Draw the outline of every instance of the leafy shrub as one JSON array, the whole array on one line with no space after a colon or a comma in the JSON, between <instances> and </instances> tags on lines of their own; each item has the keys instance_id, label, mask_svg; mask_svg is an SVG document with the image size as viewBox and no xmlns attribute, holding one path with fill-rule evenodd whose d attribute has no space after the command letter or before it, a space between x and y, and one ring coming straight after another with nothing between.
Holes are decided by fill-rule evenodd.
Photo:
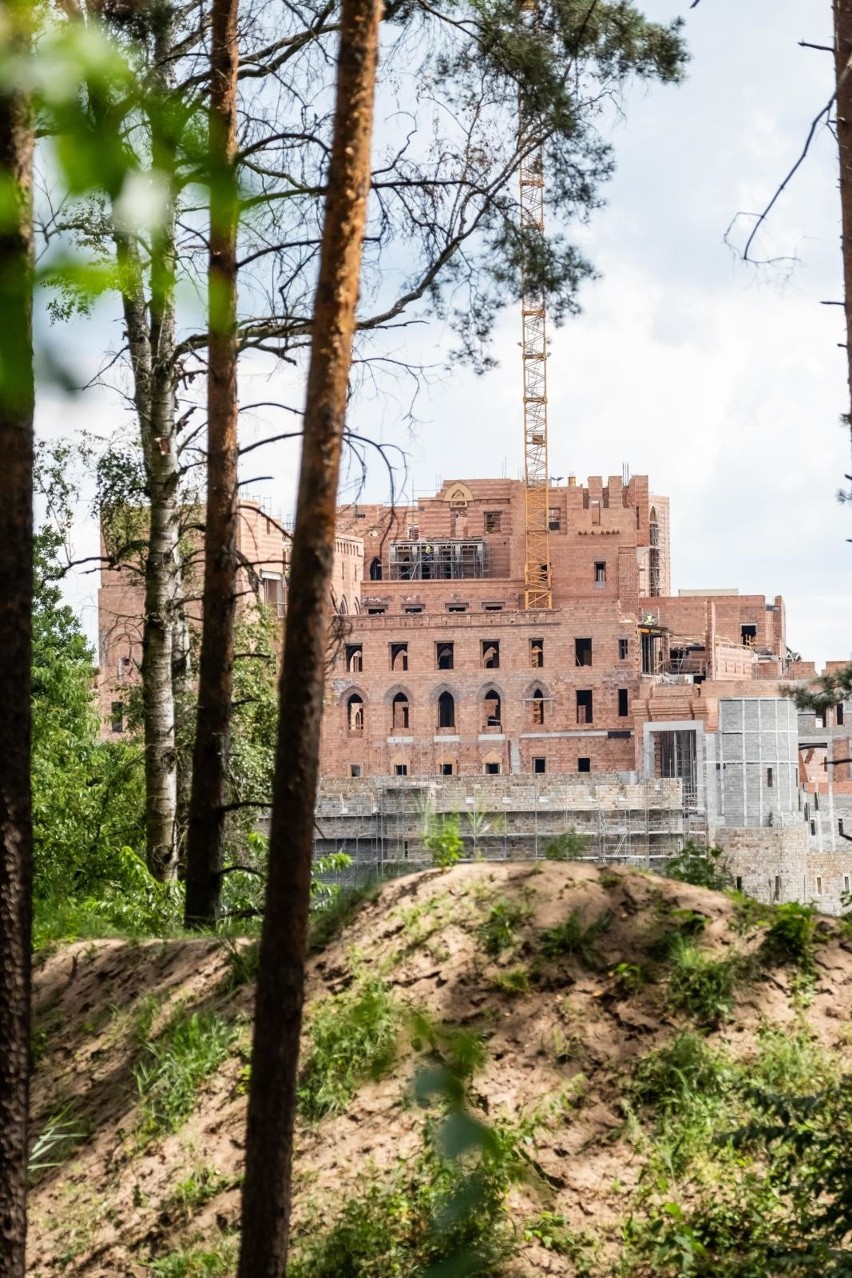
<instances>
[{"instance_id":1,"label":"leafy shrub","mask_svg":"<svg viewBox=\"0 0 852 1278\"><path fill-rule=\"evenodd\" d=\"M432 863L439 868L450 868L458 863L464 852L464 842L460 832L460 817L456 814L447 814L439 819L433 828L426 832L423 841L424 847L431 855Z\"/></svg>"},{"instance_id":2,"label":"leafy shrub","mask_svg":"<svg viewBox=\"0 0 852 1278\"><path fill-rule=\"evenodd\" d=\"M700 950L691 939L679 938L671 948L668 993L669 1004L675 1010L683 1012L704 1024L713 1025L731 1016L738 961L735 957L715 960Z\"/></svg>"},{"instance_id":3,"label":"leafy shrub","mask_svg":"<svg viewBox=\"0 0 852 1278\"><path fill-rule=\"evenodd\" d=\"M647 977L646 973L641 965L625 961L614 966L610 972L616 986L618 993L624 996L634 994L643 988L646 983Z\"/></svg>"},{"instance_id":4,"label":"leafy shrub","mask_svg":"<svg viewBox=\"0 0 852 1278\"><path fill-rule=\"evenodd\" d=\"M763 954L770 962L793 964L806 973L813 972L815 956L816 912L814 906L790 902L777 906L773 920L766 934L762 947Z\"/></svg>"},{"instance_id":5,"label":"leafy shrub","mask_svg":"<svg viewBox=\"0 0 852 1278\"><path fill-rule=\"evenodd\" d=\"M611 911L604 911L587 924L583 910L574 909L564 923L542 932L542 947L546 956L552 959L565 955L575 956L585 965L591 967L595 966L594 945L597 940L610 926L613 918Z\"/></svg>"},{"instance_id":6,"label":"leafy shrub","mask_svg":"<svg viewBox=\"0 0 852 1278\"><path fill-rule=\"evenodd\" d=\"M135 1066L133 1072L139 1094L142 1099L142 1115L139 1126L139 1135L144 1139L178 1130L193 1109L200 1084L213 1074L229 1053L237 1032L235 1026L214 1012L195 1012L188 1016L179 1014L156 1040L145 1044L142 1058Z\"/></svg>"},{"instance_id":7,"label":"leafy shrub","mask_svg":"<svg viewBox=\"0 0 852 1278\"><path fill-rule=\"evenodd\" d=\"M210 1249L194 1245L148 1262L147 1267L148 1273L159 1278L228 1278L233 1273L236 1259L237 1243L236 1238L224 1238L218 1248Z\"/></svg>"},{"instance_id":8,"label":"leafy shrub","mask_svg":"<svg viewBox=\"0 0 852 1278\"><path fill-rule=\"evenodd\" d=\"M363 1080L369 1077L378 1077L388 1069L395 1058L400 1013L383 981L371 977L347 993L321 1000L313 1009L308 1025L306 1046L298 1090L301 1112L310 1121L317 1121L328 1114L342 1112Z\"/></svg>"},{"instance_id":9,"label":"leafy shrub","mask_svg":"<svg viewBox=\"0 0 852 1278\"><path fill-rule=\"evenodd\" d=\"M733 884L733 878L724 866L724 850L717 846L702 848L687 840L679 853L667 862L665 872L667 877L692 885L720 891L730 888Z\"/></svg>"},{"instance_id":10,"label":"leafy shrub","mask_svg":"<svg viewBox=\"0 0 852 1278\"><path fill-rule=\"evenodd\" d=\"M572 861L582 859L587 852L591 840L589 835L581 835L573 827L548 842L545 849L545 859L556 861Z\"/></svg>"},{"instance_id":11,"label":"leafy shrub","mask_svg":"<svg viewBox=\"0 0 852 1278\"><path fill-rule=\"evenodd\" d=\"M721 1095L729 1085L732 1075L722 1056L711 1048L703 1037L693 1032L683 1032L670 1043L649 1053L637 1063L629 1090L638 1103L644 1107L666 1115L683 1113L698 1100Z\"/></svg>"},{"instance_id":12,"label":"leafy shrub","mask_svg":"<svg viewBox=\"0 0 852 1278\"><path fill-rule=\"evenodd\" d=\"M527 904L501 897L492 907L487 917L478 929L478 935L487 953L495 957L516 943L517 933L532 915L532 910Z\"/></svg>"}]
</instances>

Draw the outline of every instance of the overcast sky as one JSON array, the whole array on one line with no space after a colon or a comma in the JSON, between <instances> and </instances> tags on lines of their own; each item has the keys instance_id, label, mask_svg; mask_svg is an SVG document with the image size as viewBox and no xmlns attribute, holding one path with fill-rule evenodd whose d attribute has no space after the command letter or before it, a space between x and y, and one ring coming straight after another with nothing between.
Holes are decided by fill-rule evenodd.
<instances>
[{"instance_id":1,"label":"overcast sky","mask_svg":"<svg viewBox=\"0 0 852 1278\"><path fill-rule=\"evenodd\" d=\"M758 245L761 256L796 260L760 269L741 264L723 239L737 212L760 210L802 148L811 120L831 95L831 56L798 47L798 40L831 43L830 0L704 0L690 12L687 0L644 0L648 16L662 21L683 13L692 59L683 86L634 90L612 132L618 171L606 190L607 203L580 238L604 278L583 288L583 314L552 334L549 376L550 470L553 475L621 474L622 464L651 477L652 490L672 499L673 588L729 587L786 598L789 644L819 662L852 654L852 608L849 597L852 511L835 501L850 461L848 433L837 422L846 407L842 312L819 302L841 298L836 147L830 132L822 128L802 169L775 209ZM419 423L413 436L397 423L405 397L361 404L352 425L403 445L409 456L408 497L452 476L518 475L523 456L518 313L513 308L498 325L495 349L500 367L483 378L459 370L436 381L417 403ZM275 476L251 486L275 508L290 510L295 458L282 449L253 454L250 474ZM437 326L413 339L419 354L438 359L452 340ZM372 466L367 496L378 501L387 496L380 465ZM91 629L92 578L80 587ZM93 410L77 405L72 413L82 419Z\"/></svg>"}]
</instances>

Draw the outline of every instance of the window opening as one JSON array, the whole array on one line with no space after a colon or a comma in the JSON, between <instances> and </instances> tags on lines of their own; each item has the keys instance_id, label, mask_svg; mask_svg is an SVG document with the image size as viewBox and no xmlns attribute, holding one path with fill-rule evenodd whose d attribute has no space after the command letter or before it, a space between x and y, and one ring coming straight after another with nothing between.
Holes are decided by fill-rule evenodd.
<instances>
[{"instance_id":1,"label":"window opening","mask_svg":"<svg viewBox=\"0 0 852 1278\"><path fill-rule=\"evenodd\" d=\"M629 705L628 690L621 687L618 691L618 717L626 717L629 713Z\"/></svg>"},{"instance_id":2,"label":"window opening","mask_svg":"<svg viewBox=\"0 0 852 1278\"><path fill-rule=\"evenodd\" d=\"M121 701L115 701L111 703L111 732L118 734L123 733L124 729L124 703Z\"/></svg>"},{"instance_id":3,"label":"window opening","mask_svg":"<svg viewBox=\"0 0 852 1278\"><path fill-rule=\"evenodd\" d=\"M486 612L502 612L505 605L501 602L494 602L492 603L483 603L483 610Z\"/></svg>"},{"instance_id":4,"label":"window opening","mask_svg":"<svg viewBox=\"0 0 852 1278\"><path fill-rule=\"evenodd\" d=\"M780 875L774 876L773 899L776 902L780 900L782 888L782 880Z\"/></svg>"},{"instance_id":5,"label":"window opening","mask_svg":"<svg viewBox=\"0 0 852 1278\"><path fill-rule=\"evenodd\" d=\"M362 733L364 729L364 706L363 699L357 694L353 694L349 699L347 703L348 711L348 728L350 733Z\"/></svg>"},{"instance_id":6,"label":"window opening","mask_svg":"<svg viewBox=\"0 0 852 1278\"><path fill-rule=\"evenodd\" d=\"M486 511L484 515L484 529L486 533L497 533L501 531L502 516L502 512L498 511Z\"/></svg>"},{"instance_id":7,"label":"window opening","mask_svg":"<svg viewBox=\"0 0 852 1278\"><path fill-rule=\"evenodd\" d=\"M399 763L394 765L394 774L398 776L404 776L408 775L408 765L405 763Z\"/></svg>"},{"instance_id":8,"label":"window opening","mask_svg":"<svg viewBox=\"0 0 852 1278\"><path fill-rule=\"evenodd\" d=\"M447 776L454 775L454 764L451 762L443 762L440 767L441 774Z\"/></svg>"},{"instance_id":9,"label":"window opening","mask_svg":"<svg viewBox=\"0 0 852 1278\"><path fill-rule=\"evenodd\" d=\"M492 691L486 694L483 705L484 715L484 726L487 728L501 728L501 700L499 696L496 692Z\"/></svg>"},{"instance_id":10,"label":"window opening","mask_svg":"<svg viewBox=\"0 0 852 1278\"><path fill-rule=\"evenodd\" d=\"M382 563L380 558L377 556L371 560L369 568L369 578L373 581L382 581Z\"/></svg>"},{"instance_id":11,"label":"window opening","mask_svg":"<svg viewBox=\"0 0 852 1278\"><path fill-rule=\"evenodd\" d=\"M486 762L484 765L484 773L490 775L495 775L500 773L501 767L499 762Z\"/></svg>"},{"instance_id":12,"label":"window opening","mask_svg":"<svg viewBox=\"0 0 852 1278\"><path fill-rule=\"evenodd\" d=\"M827 725L827 710L823 709L816 712L816 725L824 729Z\"/></svg>"},{"instance_id":13,"label":"window opening","mask_svg":"<svg viewBox=\"0 0 852 1278\"><path fill-rule=\"evenodd\" d=\"M445 670L449 670L454 668L454 643L438 643L436 646L436 665L438 669Z\"/></svg>"},{"instance_id":14,"label":"window opening","mask_svg":"<svg viewBox=\"0 0 852 1278\"><path fill-rule=\"evenodd\" d=\"M751 647L755 646L757 635L757 628L756 624L743 624L741 627L741 641L744 646Z\"/></svg>"},{"instance_id":15,"label":"window opening","mask_svg":"<svg viewBox=\"0 0 852 1278\"><path fill-rule=\"evenodd\" d=\"M403 613L410 615L419 614L423 612L423 605L403 605Z\"/></svg>"},{"instance_id":16,"label":"window opening","mask_svg":"<svg viewBox=\"0 0 852 1278\"><path fill-rule=\"evenodd\" d=\"M550 507L548 510L548 527L549 531L558 532L561 526L561 513L559 508Z\"/></svg>"},{"instance_id":17,"label":"window opening","mask_svg":"<svg viewBox=\"0 0 852 1278\"><path fill-rule=\"evenodd\" d=\"M282 582L280 575L262 573L261 582L263 601L279 617L283 615L284 605Z\"/></svg>"},{"instance_id":18,"label":"window opening","mask_svg":"<svg viewBox=\"0 0 852 1278\"><path fill-rule=\"evenodd\" d=\"M575 664L577 667L592 666L592 638L575 638Z\"/></svg>"},{"instance_id":19,"label":"window opening","mask_svg":"<svg viewBox=\"0 0 852 1278\"><path fill-rule=\"evenodd\" d=\"M774 772L772 767L767 767L766 772L766 782L767 788L773 788L774 784Z\"/></svg>"},{"instance_id":20,"label":"window opening","mask_svg":"<svg viewBox=\"0 0 852 1278\"><path fill-rule=\"evenodd\" d=\"M468 610L468 604L448 604L447 609L448 613L455 614L466 613Z\"/></svg>"},{"instance_id":21,"label":"window opening","mask_svg":"<svg viewBox=\"0 0 852 1278\"><path fill-rule=\"evenodd\" d=\"M629 648L629 642L627 638L619 638L618 643L618 655L620 660L624 660L628 658Z\"/></svg>"},{"instance_id":22,"label":"window opening","mask_svg":"<svg viewBox=\"0 0 852 1278\"><path fill-rule=\"evenodd\" d=\"M451 728L455 727L455 705L454 698L451 693L445 691L438 697L438 728Z\"/></svg>"},{"instance_id":23,"label":"window opening","mask_svg":"<svg viewBox=\"0 0 852 1278\"><path fill-rule=\"evenodd\" d=\"M499 668L500 663L499 654L499 641L483 640L481 643L482 666L486 668Z\"/></svg>"},{"instance_id":24,"label":"window opening","mask_svg":"<svg viewBox=\"0 0 852 1278\"><path fill-rule=\"evenodd\" d=\"M742 876L735 876L735 890L738 892L742 892L743 888L743 881Z\"/></svg>"},{"instance_id":25,"label":"window opening","mask_svg":"<svg viewBox=\"0 0 852 1278\"><path fill-rule=\"evenodd\" d=\"M577 761L577 769L579 773L591 773L591 759L588 757L579 757Z\"/></svg>"},{"instance_id":26,"label":"window opening","mask_svg":"<svg viewBox=\"0 0 852 1278\"><path fill-rule=\"evenodd\" d=\"M844 707L842 702L835 707L835 717L837 726L843 726L844 722Z\"/></svg>"},{"instance_id":27,"label":"window opening","mask_svg":"<svg viewBox=\"0 0 852 1278\"><path fill-rule=\"evenodd\" d=\"M533 757L532 764L533 762L533 772L536 774L544 774L546 771L546 757Z\"/></svg>"},{"instance_id":28,"label":"window opening","mask_svg":"<svg viewBox=\"0 0 852 1278\"><path fill-rule=\"evenodd\" d=\"M544 721L544 711L545 701L543 692L540 689L536 689L533 694L531 705L532 705L532 721L534 725L543 725Z\"/></svg>"},{"instance_id":29,"label":"window opening","mask_svg":"<svg viewBox=\"0 0 852 1278\"><path fill-rule=\"evenodd\" d=\"M354 764L350 764L350 776L353 778L360 778L362 774L362 765L353 763Z\"/></svg>"},{"instance_id":30,"label":"window opening","mask_svg":"<svg viewBox=\"0 0 852 1278\"><path fill-rule=\"evenodd\" d=\"M544 662L544 652L543 639L529 639L530 664L532 668L543 668Z\"/></svg>"},{"instance_id":31,"label":"window opening","mask_svg":"<svg viewBox=\"0 0 852 1278\"><path fill-rule=\"evenodd\" d=\"M386 605L368 606L367 611L367 615L372 616L385 615L387 611Z\"/></svg>"},{"instance_id":32,"label":"window opening","mask_svg":"<svg viewBox=\"0 0 852 1278\"><path fill-rule=\"evenodd\" d=\"M401 672L408 670L408 643L390 643L390 665L392 670Z\"/></svg>"},{"instance_id":33,"label":"window opening","mask_svg":"<svg viewBox=\"0 0 852 1278\"><path fill-rule=\"evenodd\" d=\"M822 893L822 876L816 876L816 895L821 897Z\"/></svg>"},{"instance_id":34,"label":"window opening","mask_svg":"<svg viewBox=\"0 0 852 1278\"><path fill-rule=\"evenodd\" d=\"M363 671L363 644L346 644L346 668L349 673L359 673Z\"/></svg>"},{"instance_id":35,"label":"window opening","mask_svg":"<svg viewBox=\"0 0 852 1278\"><path fill-rule=\"evenodd\" d=\"M593 721L593 695L591 690L578 690L576 693L576 715L578 724L591 724Z\"/></svg>"},{"instance_id":36,"label":"window opening","mask_svg":"<svg viewBox=\"0 0 852 1278\"><path fill-rule=\"evenodd\" d=\"M394 696L392 704L392 725L394 729L408 729L409 725L409 703L407 695L403 691Z\"/></svg>"},{"instance_id":37,"label":"window opening","mask_svg":"<svg viewBox=\"0 0 852 1278\"><path fill-rule=\"evenodd\" d=\"M594 565L594 578L595 586L599 588L606 584L606 561L596 561Z\"/></svg>"}]
</instances>

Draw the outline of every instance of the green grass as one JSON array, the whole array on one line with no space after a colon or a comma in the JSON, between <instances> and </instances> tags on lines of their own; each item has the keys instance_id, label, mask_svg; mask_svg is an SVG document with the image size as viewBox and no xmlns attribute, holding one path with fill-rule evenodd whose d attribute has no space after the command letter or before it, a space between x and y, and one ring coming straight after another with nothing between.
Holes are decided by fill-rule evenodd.
<instances>
[{"instance_id":1,"label":"green grass","mask_svg":"<svg viewBox=\"0 0 852 1278\"><path fill-rule=\"evenodd\" d=\"M530 973L527 968L520 966L496 972L493 978L493 985L503 993L512 996L521 996L529 993L531 989Z\"/></svg>"},{"instance_id":2,"label":"green grass","mask_svg":"<svg viewBox=\"0 0 852 1278\"><path fill-rule=\"evenodd\" d=\"M667 999L670 1007L691 1017L700 1024L715 1025L731 1016L739 962L735 956L716 961L704 952L691 940L680 937L673 943L669 957L669 976Z\"/></svg>"},{"instance_id":3,"label":"green grass","mask_svg":"<svg viewBox=\"0 0 852 1278\"><path fill-rule=\"evenodd\" d=\"M196 1245L181 1249L165 1256L148 1262L147 1271L158 1278L230 1278L234 1271L237 1253L237 1241L234 1237L223 1238L219 1246L211 1249Z\"/></svg>"},{"instance_id":4,"label":"green grass","mask_svg":"<svg viewBox=\"0 0 852 1278\"><path fill-rule=\"evenodd\" d=\"M384 982L371 977L344 994L323 999L314 1006L308 1023L299 1083L299 1103L302 1114L310 1121L317 1121L329 1114L343 1111L362 1082L369 1077L379 1077L390 1067L396 1056L400 1012Z\"/></svg>"},{"instance_id":5,"label":"green grass","mask_svg":"<svg viewBox=\"0 0 852 1278\"><path fill-rule=\"evenodd\" d=\"M477 934L487 953L493 957L497 957L505 950L512 948L517 944L519 931L528 921L532 915L532 909L528 904L501 897L491 908L488 914L477 930Z\"/></svg>"},{"instance_id":6,"label":"green grass","mask_svg":"<svg viewBox=\"0 0 852 1278\"><path fill-rule=\"evenodd\" d=\"M585 913L580 908L571 911L565 922L542 932L541 937L542 949L547 958L554 959L563 956L574 956L587 967L596 967L596 958L594 952L594 944L609 928L614 917L611 911L604 911L595 918L587 922Z\"/></svg>"},{"instance_id":7,"label":"green grass","mask_svg":"<svg viewBox=\"0 0 852 1278\"><path fill-rule=\"evenodd\" d=\"M312 912L309 944L311 952L319 952L336 939L349 923L353 921L362 905L377 898L382 885L380 881L375 879L358 887L346 888L326 899Z\"/></svg>"},{"instance_id":8,"label":"green grass","mask_svg":"<svg viewBox=\"0 0 852 1278\"><path fill-rule=\"evenodd\" d=\"M133 1072L141 1102L141 1113L137 1134L144 1141L179 1129L194 1107L198 1091L202 1083L213 1074L227 1057L239 1032L234 1024L213 1012L195 1012L188 1015L179 1011L177 1015L157 1039L145 1043L141 1058L134 1067Z\"/></svg>"},{"instance_id":9,"label":"green grass","mask_svg":"<svg viewBox=\"0 0 852 1278\"><path fill-rule=\"evenodd\" d=\"M639 1105L659 1115L685 1115L698 1101L721 1095L729 1086L732 1076L730 1068L722 1055L710 1047L702 1036L693 1032L685 1032L678 1035L671 1043L650 1052L637 1063L629 1089L630 1094Z\"/></svg>"},{"instance_id":10,"label":"green grass","mask_svg":"<svg viewBox=\"0 0 852 1278\"><path fill-rule=\"evenodd\" d=\"M816 927L817 915L813 906L790 902L777 906L773 919L766 933L761 949L762 955L768 962L795 966L808 975L813 973L815 962Z\"/></svg>"},{"instance_id":11,"label":"green grass","mask_svg":"<svg viewBox=\"0 0 852 1278\"><path fill-rule=\"evenodd\" d=\"M193 1169L189 1175L175 1185L174 1189L164 1203L163 1210L167 1212L174 1212L187 1221L204 1206L226 1190L232 1188L237 1182L232 1178L222 1176L214 1166L202 1165Z\"/></svg>"}]
</instances>

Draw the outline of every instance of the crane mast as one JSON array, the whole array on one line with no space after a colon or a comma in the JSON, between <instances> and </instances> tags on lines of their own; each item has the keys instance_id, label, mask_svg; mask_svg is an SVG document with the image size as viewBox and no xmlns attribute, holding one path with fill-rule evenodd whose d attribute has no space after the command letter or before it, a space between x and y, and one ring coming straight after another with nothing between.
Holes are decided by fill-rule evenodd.
<instances>
[{"instance_id":1,"label":"crane mast","mask_svg":"<svg viewBox=\"0 0 852 1278\"><path fill-rule=\"evenodd\" d=\"M544 296L530 287L526 278L521 280L524 436L525 454L525 578L524 609L550 609L553 603L549 543L549 485L547 433L546 314ZM544 146L540 144L523 157L520 168L520 217L522 230L544 231ZM520 108L519 128L523 139L525 119L522 98Z\"/></svg>"}]
</instances>

